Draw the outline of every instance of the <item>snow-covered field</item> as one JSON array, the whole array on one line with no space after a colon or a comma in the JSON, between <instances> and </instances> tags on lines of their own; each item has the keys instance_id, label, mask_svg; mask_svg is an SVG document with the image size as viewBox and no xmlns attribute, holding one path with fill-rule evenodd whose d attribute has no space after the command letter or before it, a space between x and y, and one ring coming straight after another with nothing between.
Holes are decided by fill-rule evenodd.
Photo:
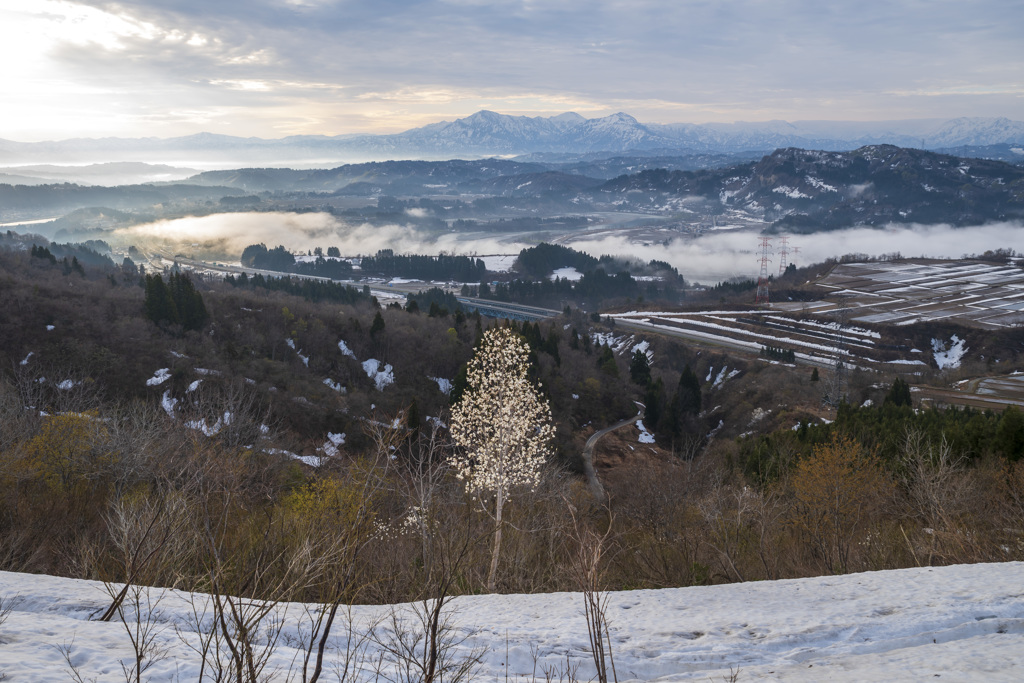
<instances>
[{"instance_id":1,"label":"snow-covered field","mask_svg":"<svg viewBox=\"0 0 1024 683\"><path fill-rule=\"evenodd\" d=\"M738 670L737 680L824 681L1020 680L1024 662L1024 562L899 570L797 580L615 593L610 596L608 614L618 680L722 681ZM101 583L13 573L0 573L0 595L13 609L0 627L0 670L9 681L71 681L68 664L59 651L64 648L83 680L124 681L120 661L131 664L132 650L123 623L91 621L110 602ZM589 680L593 673L580 595L562 594L465 596L453 600L455 633L464 640L455 654L486 647L476 681L544 680L543 669L578 664L577 679ZM142 679L154 681L194 681L199 671L198 655L186 644L197 645L196 630L187 617L193 600L201 603L205 597L168 591L159 604L158 639L167 657L154 663ZM304 611L300 605L286 605L283 632L270 662L276 680L301 680L296 672L286 675L297 653L293 646ZM389 612L389 607L355 607L352 612L357 631ZM365 662L379 662L380 645L370 644Z\"/></svg>"}]
</instances>

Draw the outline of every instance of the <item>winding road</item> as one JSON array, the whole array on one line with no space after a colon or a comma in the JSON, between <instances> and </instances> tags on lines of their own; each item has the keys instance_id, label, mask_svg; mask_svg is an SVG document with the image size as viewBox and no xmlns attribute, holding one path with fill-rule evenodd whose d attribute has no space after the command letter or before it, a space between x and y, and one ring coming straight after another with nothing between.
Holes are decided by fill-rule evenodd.
<instances>
[{"instance_id":1,"label":"winding road","mask_svg":"<svg viewBox=\"0 0 1024 683\"><path fill-rule=\"evenodd\" d=\"M583 452L584 470L592 493L598 502L603 504L607 502L607 494L597 475L593 462L593 451L596 444L602 437L611 432L627 425L633 424L644 418L645 406L637 402L633 402L641 408L637 415L597 431L587 440Z\"/></svg>"}]
</instances>

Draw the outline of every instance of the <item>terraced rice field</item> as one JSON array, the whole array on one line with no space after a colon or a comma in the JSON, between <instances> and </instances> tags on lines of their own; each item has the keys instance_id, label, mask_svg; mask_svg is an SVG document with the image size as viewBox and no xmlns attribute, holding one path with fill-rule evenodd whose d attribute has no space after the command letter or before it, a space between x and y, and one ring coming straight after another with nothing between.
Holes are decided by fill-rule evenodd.
<instances>
[{"instance_id":1,"label":"terraced rice field","mask_svg":"<svg viewBox=\"0 0 1024 683\"><path fill-rule=\"evenodd\" d=\"M632 312L613 315L618 323L633 328L660 332L715 346L719 346L757 354L766 346L794 350L798 362L824 366L833 365L838 357L853 365L873 366L895 360L925 366L925 360L904 361L902 356L911 350L884 343L880 332L871 329L824 320L815 320L779 311L751 309L738 311L660 312Z\"/></svg>"},{"instance_id":2,"label":"terraced rice field","mask_svg":"<svg viewBox=\"0 0 1024 683\"><path fill-rule=\"evenodd\" d=\"M816 284L828 290L827 298L836 304L853 307L855 311L850 318L852 322L900 325L947 319L984 329L999 329L1024 325L1024 269L1018 264L1003 265L969 260L953 261L913 261L897 262L840 264Z\"/></svg>"}]
</instances>

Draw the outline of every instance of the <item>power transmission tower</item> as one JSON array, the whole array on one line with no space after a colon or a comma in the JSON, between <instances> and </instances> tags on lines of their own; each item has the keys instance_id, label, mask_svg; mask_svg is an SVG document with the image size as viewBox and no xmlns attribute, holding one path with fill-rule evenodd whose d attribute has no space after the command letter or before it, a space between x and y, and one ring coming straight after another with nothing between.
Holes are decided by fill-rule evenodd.
<instances>
[{"instance_id":1,"label":"power transmission tower","mask_svg":"<svg viewBox=\"0 0 1024 683\"><path fill-rule=\"evenodd\" d=\"M836 319L838 324L837 341L835 346L836 354L835 364L831 375L826 383L825 403L832 407L838 407L846 398L848 368L844 360L848 355L848 340L846 331L850 310L845 296L839 296L839 307L836 311Z\"/></svg>"},{"instance_id":2,"label":"power transmission tower","mask_svg":"<svg viewBox=\"0 0 1024 683\"><path fill-rule=\"evenodd\" d=\"M769 287L768 264L771 260L769 258L771 243L769 236L760 236L761 259L761 268L756 293L755 304L769 304Z\"/></svg>"},{"instance_id":3,"label":"power transmission tower","mask_svg":"<svg viewBox=\"0 0 1024 683\"><path fill-rule=\"evenodd\" d=\"M785 258L790 252L790 238L784 235L778 239L782 244L778 251L778 274L782 274L785 270L786 263Z\"/></svg>"}]
</instances>

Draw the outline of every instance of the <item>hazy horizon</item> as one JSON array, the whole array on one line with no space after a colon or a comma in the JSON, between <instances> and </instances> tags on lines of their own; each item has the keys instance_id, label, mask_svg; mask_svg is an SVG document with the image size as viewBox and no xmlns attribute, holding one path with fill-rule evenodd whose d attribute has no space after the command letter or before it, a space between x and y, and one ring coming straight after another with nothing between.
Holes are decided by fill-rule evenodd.
<instances>
[{"instance_id":1,"label":"hazy horizon","mask_svg":"<svg viewBox=\"0 0 1024 683\"><path fill-rule=\"evenodd\" d=\"M1024 122L1024 111L1019 120L1003 116L990 116L981 114L974 116L891 119L839 119L787 120L783 119L718 121L650 121L637 119L641 125L662 126L700 126L725 131L736 128L760 126L769 131L773 125L791 126L807 134L827 135L830 127L838 128L843 127L862 134L877 133L913 134L922 130L913 126L937 125L959 119L972 119L986 121L1005 119L1016 122ZM336 139L355 138L365 136L398 134L405 133L427 126L449 123L489 110L479 110L454 117L429 121L415 127L396 131L349 133L330 135L316 133L267 137L257 135L245 136L201 130L180 135L99 136L95 137L85 136L28 140L11 138L0 135L0 140L26 144L40 144L66 142L74 140L137 140L152 139L162 141L206 135L223 136L249 140L278 141L299 137L320 137ZM305 164L308 168L312 164L330 164L328 159L315 160L294 160L294 163ZM541 114L529 118L553 118L578 112L566 111L561 113ZM214 162L206 161L183 161L179 164L202 166L212 166ZM245 164L244 161L216 162L217 167L236 168L240 166L225 166L231 163ZM68 165L89 165L101 163L119 163L114 162L69 162ZM519 112L493 112L505 116L525 116ZM281 159L282 166L291 162L287 159ZM43 165L30 163L21 164L22 166ZM603 115L586 118L603 118ZM614 112L630 115L630 112ZM166 163L160 161L146 163Z\"/></svg>"}]
</instances>

